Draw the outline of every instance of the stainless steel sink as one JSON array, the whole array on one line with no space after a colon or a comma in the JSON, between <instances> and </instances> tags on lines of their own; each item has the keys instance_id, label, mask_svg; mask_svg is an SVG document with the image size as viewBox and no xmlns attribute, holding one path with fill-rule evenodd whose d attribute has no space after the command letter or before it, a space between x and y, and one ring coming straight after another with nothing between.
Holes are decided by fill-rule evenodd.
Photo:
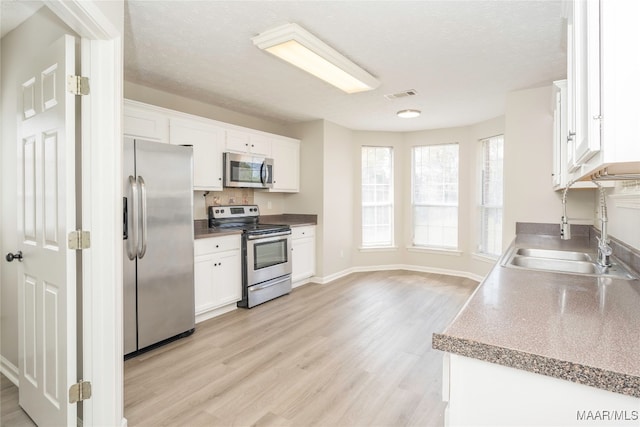
<instances>
[{"instance_id":1,"label":"stainless steel sink","mask_svg":"<svg viewBox=\"0 0 640 427\"><path fill-rule=\"evenodd\" d=\"M519 248L516 252L517 255L525 256L528 257L545 258L560 260L587 261L593 261L590 255L583 252L566 251L542 249L524 248Z\"/></svg>"},{"instance_id":2,"label":"stainless steel sink","mask_svg":"<svg viewBox=\"0 0 640 427\"><path fill-rule=\"evenodd\" d=\"M605 268L592 261L591 254L580 252L527 248L512 249L508 257L506 257L503 266L507 267L534 270L539 270L581 275L585 275L599 277L608 277L629 280L636 279L636 276L630 272L627 268L618 262L614 262L611 267Z\"/></svg>"}]
</instances>

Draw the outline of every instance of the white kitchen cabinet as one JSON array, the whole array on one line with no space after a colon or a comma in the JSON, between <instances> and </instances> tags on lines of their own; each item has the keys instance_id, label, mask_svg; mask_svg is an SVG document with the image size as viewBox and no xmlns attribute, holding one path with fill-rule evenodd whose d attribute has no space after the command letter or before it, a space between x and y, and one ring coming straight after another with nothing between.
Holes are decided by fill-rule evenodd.
<instances>
[{"instance_id":1,"label":"white kitchen cabinet","mask_svg":"<svg viewBox=\"0 0 640 427\"><path fill-rule=\"evenodd\" d=\"M276 192L299 192L300 172L300 143L298 140L288 139L274 139L272 143L272 157L274 162L273 173L273 187L269 191Z\"/></svg>"},{"instance_id":2,"label":"white kitchen cabinet","mask_svg":"<svg viewBox=\"0 0 640 427\"><path fill-rule=\"evenodd\" d=\"M271 139L264 135L236 130L226 130L226 151L249 154L254 154L266 157L271 157L272 153L271 144Z\"/></svg>"},{"instance_id":3,"label":"white kitchen cabinet","mask_svg":"<svg viewBox=\"0 0 640 427\"><path fill-rule=\"evenodd\" d=\"M601 123L600 100L600 0L594 0L586 1L578 0L567 3L568 39L567 65L568 107L568 121L567 134L568 142L567 159L569 173L580 171L580 167L600 150L600 127Z\"/></svg>"},{"instance_id":4,"label":"white kitchen cabinet","mask_svg":"<svg viewBox=\"0 0 640 427\"><path fill-rule=\"evenodd\" d=\"M167 115L162 113L159 109L149 105L129 100L125 100L123 110L123 134L127 136L166 143L169 143L169 120Z\"/></svg>"},{"instance_id":5,"label":"white kitchen cabinet","mask_svg":"<svg viewBox=\"0 0 640 427\"><path fill-rule=\"evenodd\" d=\"M554 119L553 136L553 155L552 184L554 189L560 189L566 186L568 173L566 156L567 138L567 80L554 81L553 106Z\"/></svg>"},{"instance_id":6,"label":"white kitchen cabinet","mask_svg":"<svg viewBox=\"0 0 640 427\"><path fill-rule=\"evenodd\" d=\"M454 354L446 354L443 372L443 400L448 403L445 412L445 426L513 426L517 425L560 426L610 425L608 418L593 419L593 413L614 410L619 411L618 416L627 417L627 421L637 422L637 417L640 410L640 399L569 381L487 362Z\"/></svg>"},{"instance_id":7,"label":"white kitchen cabinet","mask_svg":"<svg viewBox=\"0 0 640 427\"><path fill-rule=\"evenodd\" d=\"M315 235L316 226L302 226L298 227L292 227L292 282L294 287L304 284L305 280L315 275L316 242Z\"/></svg>"},{"instance_id":8,"label":"white kitchen cabinet","mask_svg":"<svg viewBox=\"0 0 640 427\"><path fill-rule=\"evenodd\" d=\"M581 166L581 176L588 176L596 172L613 174L640 173L640 105L638 101L640 94L640 55L637 54L640 31L637 20L640 15L640 2L633 0L618 0L614 1L600 1L601 37L601 90L602 138L600 151Z\"/></svg>"},{"instance_id":9,"label":"white kitchen cabinet","mask_svg":"<svg viewBox=\"0 0 640 427\"><path fill-rule=\"evenodd\" d=\"M196 239L194 243L195 259L194 275L195 297L195 306L196 322L212 317L211 313L215 314L215 311L229 305L234 309L236 302L242 299L241 255L241 239L240 235L227 236Z\"/></svg>"},{"instance_id":10,"label":"white kitchen cabinet","mask_svg":"<svg viewBox=\"0 0 640 427\"><path fill-rule=\"evenodd\" d=\"M570 174L569 179L579 179L588 180L592 174L636 174L640 172L640 120L640 106L637 101L640 94L640 56L636 54L640 32L637 19L640 14L640 3L635 0L604 1L590 0L566 1L565 11L568 23L568 133L569 141L567 159Z\"/></svg>"},{"instance_id":11,"label":"white kitchen cabinet","mask_svg":"<svg viewBox=\"0 0 640 427\"><path fill-rule=\"evenodd\" d=\"M171 144L180 145L193 145L193 166L194 170L193 185L195 190L210 191L223 191L223 183L222 179L223 169L224 129L199 121L194 120L176 119L172 118L170 121L170 140Z\"/></svg>"}]
</instances>

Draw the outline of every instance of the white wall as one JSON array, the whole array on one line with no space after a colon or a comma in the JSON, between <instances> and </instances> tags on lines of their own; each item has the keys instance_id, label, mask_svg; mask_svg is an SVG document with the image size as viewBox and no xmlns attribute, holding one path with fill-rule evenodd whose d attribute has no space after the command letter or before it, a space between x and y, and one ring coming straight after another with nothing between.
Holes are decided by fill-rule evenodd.
<instances>
[{"instance_id":1,"label":"white wall","mask_svg":"<svg viewBox=\"0 0 640 427\"><path fill-rule=\"evenodd\" d=\"M552 131L553 117L551 111L552 86L543 87L508 93L506 104L504 167L504 180L505 184L504 199L503 247L507 247L515 235L515 222L523 222L560 223L562 212L562 193L553 191L551 183L552 163ZM572 224L593 224L594 210L594 189L574 189L569 191L567 199L567 212Z\"/></svg>"},{"instance_id":2,"label":"white wall","mask_svg":"<svg viewBox=\"0 0 640 427\"><path fill-rule=\"evenodd\" d=\"M75 33L65 25L48 8L43 7L33 16L2 38L1 43L2 132L1 156L2 192L2 235L1 240L2 254L15 251L17 247L17 226L16 211L17 189L16 185L17 111L18 82L17 73L21 63L49 45L63 35ZM18 318L17 271L13 264L9 264L4 262L0 272L1 288L0 306L1 332L0 352L2 356L14 366L18 367Z\"/></svg>"},{"instance_id":3,"label":"white wall","mask_svg":"<svg viewBox=\"0 0 640 427\"><path fill-rule=\"evenodd\" d=\"M316 275L322 277L324 273L324 249L323 238L325 227L325 221L323 209L324 203L324 182L323 178L325 171L324 147L325 133L324 120L306 122L291 126L292 136L301 140L300 151L300 193L284 194L283 209L285 213L312 214L318 215L318 221L316 231Z\"/></svg>"},{"instance_id":4,"label":"white wall","mask_svg":"<svg viewBox=\"0 0 640 427\"><path fill-rule=\"evenodd\" d=\"M323 224L323 275L328 276L352 268L352 255L354 247L353 231L354 227L354 184L358 168L353 166L359 163L353 149L352 131L330 122L324 121L324 170L323 179L324 183Z\"/></svg>"},{"instance_id":5,"label":"white wall","mask_svg":"<svg viewBox=\"0 0 640 427\"><path fill-rule=\"evenodd\" d=\"M626 188L622 188L620 183L614 188L607 188L607 210L608 220L607 227L609 235L614 237L630 246L640 250L640 181L628 182ZM600 228L599 216L597 214L594 218L596 226ZM596 194L594 203L597 205L598 201L598 195Z\"/></svg>"},{"instance_id":6,"label":"white wall","mask_svg":"<svg viewBox=\"0 0 640 427\"><path fill-rule=\"evenodd\" d=\"M272 120L263 119L229 110L224 108L187 98L182 96L137 84L129 81L125 81L124 86L124 98L178 111L219 121L275 134L292 137L290 129L287 125L279 124Z\"/></svg>"}]
</instances>

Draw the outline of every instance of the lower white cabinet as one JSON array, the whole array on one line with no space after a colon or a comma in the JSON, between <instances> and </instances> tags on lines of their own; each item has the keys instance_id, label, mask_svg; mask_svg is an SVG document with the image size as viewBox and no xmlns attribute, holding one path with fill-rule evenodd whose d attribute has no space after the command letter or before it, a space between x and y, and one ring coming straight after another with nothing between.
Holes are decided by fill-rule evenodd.
<instances>
[{"instance_id":1,"label":"lower white cabinet","mask_svg":"<svg viewBox=\"0 0 640 427\"><path fill-rule=\"evenodd\" d=\"M292 282L294 287L306 283L303 281L315 275L316 242L315 235L315 226L292 227Z\"/></svg>"},{"instance_id":2,"label":"lower white cabinet","mask_svg":"<svg viewBox=\"0 0 640 427\"><path fill-rule=\"evenodd\" d=\"M201 321L214 316L216 309L233 304L232 308L236 308L234 304L242 298L241 256L241 239L240 235L227 236L198 239L194 241L195 255L194 277L195 295L195 307L196 321ZM214 315L207 316L210 312Z\"/></svg>"},{"instance_id":3,"label":"lower white cabinet","mask_svg":"<svg viewBox=\"0 0 640 427\"><path fill-rule=\"evenodd\" d=\"M445 414L445 426L514 426L518 425L539 426L585 426L608 425L638 425L638 415L640 411L640 399L569 381L487 362L454 354L446 354L444 361L443 401L448 402Z\"/></svg>"}]
</instances>

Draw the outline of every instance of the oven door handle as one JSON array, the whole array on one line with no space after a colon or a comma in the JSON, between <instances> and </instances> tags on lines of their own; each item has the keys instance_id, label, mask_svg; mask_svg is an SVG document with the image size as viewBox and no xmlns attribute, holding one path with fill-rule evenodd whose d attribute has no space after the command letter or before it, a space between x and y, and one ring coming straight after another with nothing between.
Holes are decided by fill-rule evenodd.
<instances>
[{"instance_id":1,"label":"oven door handle","mask_svg":"<svg viewBox=\"0 0 640 427\"><path fill-rule=\"evenodd\" d=\"M286 230L288 231L277 232L277 233L259 234L253 235L251 234L247 234L247 240L261 240L268 241L272 240L271 238L273 238L292 234L291 230ZM278 239L274 239L273 240L277 240Z\"/></svg>"},{"instance_id":2,"label":"oven door handle","mask_svg":"<svg viewBox=\"0 0 640 427\"><path fill-rule=\"evenodd\" d=\"M249 290L251 292L255 292L280 284L289 280L290 280L290 276L286 276L286 277L280 279L273 282L271 282L257 286L250 287Z\"/></svg>"}]
</instances>

